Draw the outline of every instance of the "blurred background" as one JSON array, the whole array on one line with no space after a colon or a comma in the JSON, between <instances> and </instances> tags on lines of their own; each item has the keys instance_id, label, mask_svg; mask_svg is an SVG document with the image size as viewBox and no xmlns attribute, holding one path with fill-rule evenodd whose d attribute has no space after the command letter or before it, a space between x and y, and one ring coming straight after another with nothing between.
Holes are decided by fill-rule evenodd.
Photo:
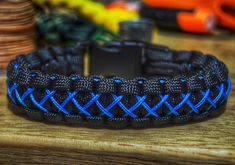
<instances>
[{"instance_id":1,"label":"blurred background","mask_svg":"<svg viewBox=\"0 0 235 165\"><path fill-rule=\"evenodd\" d=\"M0 74L3 75L10 60L14 59L16 55L28 53L38 48L54 45L64 46L69 45L74 45L79 42L96 42L103 44L111 41L122 40L127 40L145 42L151 42L169 46L175 49L191 49L203 51L207 53L213 53L225 44L230 45L234 45L235 17L235 1L231 0L186 0L182 1L176 0L83 0L74 0L72 1L64 0L0 0ZM228 49L221 51L225 54L232 51Z\"/></svg>"}]
</instances>

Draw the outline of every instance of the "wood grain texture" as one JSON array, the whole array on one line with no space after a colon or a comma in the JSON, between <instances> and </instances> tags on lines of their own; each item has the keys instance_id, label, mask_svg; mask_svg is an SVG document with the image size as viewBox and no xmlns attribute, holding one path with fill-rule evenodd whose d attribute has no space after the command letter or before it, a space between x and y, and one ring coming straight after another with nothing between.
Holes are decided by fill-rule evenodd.
<instances>
[{"instance_id":1,"label":"wood grain texture","mask_svg":"<svg viewBox=\"0 0 235 165\"><path fill-rule=\"evenodd\" d=\"M171 33L163 34L155 38L154 42L161 44L170 46L172 48L180 50L199 50L206 53L214 54L226 63L229 68L233 86L225 113L220 117L203 122L179 126L174 126L163 128L156 128L137 130L129 129L121 130L93 129L77 127L72 127L34 122L15 115L7 108L5 84L5 79L1 77L0 85L0 163L6 164L13 163L25 164L38 163L73 164L174 164L235 164L235 93L234 89L235 71L235 36L230 35L224 36L216 35L216 37L208 36L199 36Z\"/></svg>"}]
</instances>

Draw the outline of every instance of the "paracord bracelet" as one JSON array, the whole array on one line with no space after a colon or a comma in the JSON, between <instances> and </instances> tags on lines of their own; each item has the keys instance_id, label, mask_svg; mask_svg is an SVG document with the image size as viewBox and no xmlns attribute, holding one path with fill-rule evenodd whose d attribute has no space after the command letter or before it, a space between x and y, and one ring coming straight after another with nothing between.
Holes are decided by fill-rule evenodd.
<instances>
[{"instance_id":1,"label":"paracord bracelet","mask_svg":"<svg viewBox=\"0 0 235 165\"><path fill-rule=\"evenodd\" d=\"M31 118L35 120L43 120L53 122L63 122L80 125L86 124L94 126L107 126L113 128L121 128L129 126L137 127L150 126L157 126L168 123L185 123L189 121L195 121L207 118L222 113L230 91L231 85L226 66L221 62L212 56L193 51L175 51L167 48L149 44L141 45L144 53L141 66L143 75L132 79L126 79L119 77L106 78L101 76L91 76L87 77L83 76L83 56L87 49L82 43L76 46L63 48L54 47L46 49L42 49L30 54L19 56L9 64L7 71L7 88L9 101L15 110L25 113Z\"/></svg>"}]
</instances>

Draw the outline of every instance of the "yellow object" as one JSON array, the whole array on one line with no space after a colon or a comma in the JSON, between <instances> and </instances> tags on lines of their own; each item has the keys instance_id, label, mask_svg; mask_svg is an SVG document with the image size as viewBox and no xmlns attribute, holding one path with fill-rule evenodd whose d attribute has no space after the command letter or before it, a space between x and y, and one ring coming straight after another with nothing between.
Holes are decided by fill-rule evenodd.
<instances>
[{"instance_id":1,"label":"yellow object","mask_svg":"<svg viewBox=\"0 0 235 165\"><path fill-rule=\"evenodd\" d=\"M125 9L115 9L109 10L105 8L102 4L97 3L90 0L41 0L33 0L36 4L41 5L45 4L46 3L56 7L59 6L65 6L70 9L75 9L84 16L92 21L98 25L104 26L106 28L114 32L118 32L119 28L119 22L138 18L138 14L136 12L124 10Z\"/></svg>"}]
</instances>

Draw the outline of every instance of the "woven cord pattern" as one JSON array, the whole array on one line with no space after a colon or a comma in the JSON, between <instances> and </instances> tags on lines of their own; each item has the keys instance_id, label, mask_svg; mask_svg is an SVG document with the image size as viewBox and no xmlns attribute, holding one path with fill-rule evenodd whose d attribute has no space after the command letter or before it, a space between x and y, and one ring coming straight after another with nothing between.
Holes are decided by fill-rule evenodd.
<instances>
[{"instance_id":1,"label":"woven cord pattern","mask_svg":"<svg viewBox=\"0 0 235 165\"><path fill-rule=\"evenodd\" d=\"M82 67L81 60L85 50L85 46L81 44L76 47L63 49L56 48L52 48L25 56L19 56L16 60L12 61L8 68L8 97L11 103L29 113L37 113L37 118L46 118L50 120L74 122L81 122L85 120L94 120L99 123L106 122L118 123L125 126L132 122L136 123L157 123L174 118L178 120L188 120L193 117L208 114L212 111L216 111L226 103L231 88L231 84L226 66L214 57L202 55L200 52L180 52L169 50L168 48L151 45L147 45L145 52L146 61L143 65L145 77L141 77L131 80L116 77L107 79L99 76L89 77L81 77L82 69L73 69L75 64ZM74 58L79 60L72 60L70 67L61 69L68 61L69 58ZM52 60L56 67L51 67ZM61 74L54 74L59 72L59 69ZM164 68L166 65L171 67ZM67 57L68 53L70 57Z\"/></svg>"},{"instance_id":2,"label":"woven cord pattern","mask_svg":"<svg viewBox=\"0 0 235 165\"><path fill-rule=\"evenodd\" d=\"M40 90L33 88L26 88L23 90L18 88L22 88L17 84L13 84L12 86L8 86L8 95L13 103L18 103L26 109L30 109L32 104L38 109L46 113L51 112L51 109L55 108L57 112L61 112L66 115L81 114L91 117L96 115L97 117L106 116L109 118L130 117L134 119L137 119L141 117L141 114L137 115L135 112L138 108L142 108L142 117L146 118L150 116L159 117L163 115L168 116L172 115L176 116L183 115L189 115L193 113L197 114L201 112L201 107L207 103L206 110L215 109L219 107L227 99L231 86L230 80L227 80L227 82L216 86L215 92L210 89L204 90L200 90L199 94L200 100L196 104L193 98L192 93L180 93L179 95L180 101L175 105L173 105L173 101L169 101L175 96L168 94L161 94L154 96L160 101L153 103L154 102L149 103L154 105L151 107L148 103L148 96L146 95L141 96L137 95L133 96L136 102L129 107L122 102L126 96L122 95L110 94L110 102L107 106L103 105L106 104L99 100L102 98L102 94L96 94L92 92L89 92L90 98L86 103L82 105L76 98L80 96L78 91L65 91L66 94L64 95L65 99L62 99L57 96L58 91L46 89ZM123 114L121 115L117 113L116 114L111 111L116 105L119 108L123 111ZM88 110L94 105L100 110L97 115ZM65 107L69 104L76 107L73 112ZM178 111L184 106L188 107L186 111L182 112ZM52 108L46 108L46 102L50 104ZM161 112L165 106L165 113Z\"/></svg>"}]
</instances>

